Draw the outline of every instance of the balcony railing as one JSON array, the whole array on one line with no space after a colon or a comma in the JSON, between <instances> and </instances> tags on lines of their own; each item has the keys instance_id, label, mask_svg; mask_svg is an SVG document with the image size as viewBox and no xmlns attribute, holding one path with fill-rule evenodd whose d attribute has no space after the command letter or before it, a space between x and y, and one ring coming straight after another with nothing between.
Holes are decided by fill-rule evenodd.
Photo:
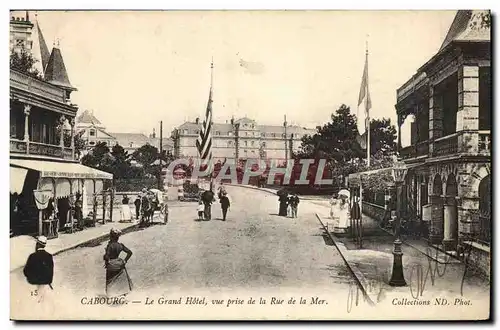
<instances>
[{"instance_id":1,"label":"balcony railing","mask_svg":"<svg viewBox=\"0 0 500 330\"><path fill-rule=\"evenodd\" d=\"M491 154L491 138L490 131L479 131L479 144L478 149L479 153L484 154Z\"/></svg>"},{"instance_id":2,"label":"balcony railing","mask_svg":"<svg viewBox=\"0 0 500 330\"><path fill-rule=\"evenodd\" d=\"M48 83L28 76L13 70L10 70L10 82L11 86L22 90L28 92L41 96L48 99L62 103L66 103L65 92L63 89L59 88Z\"/></svg>"},{"instance_id":3,"label":"balcony railing","mask_svg":"<svg viewBox=\"0 0 500 330\"><path fill-rule=\"evenodd\" d=\"M63 148L58 145L54 145L29 141L29 153L27 146L28 144L24 141L14 139L10 139L10 153L15 154L26 154L51 157L64 159L69 160L73 160L72 154L72 149L67 147Z\"/></svg>"},{"instance_id":4,"label":"balcony railing","mask_svg":"<svg viewBox=\"0 0 500 330\"><path fill-rule=\"evenodd\" d=\"M419 142L415 145L409 146L401 149L400 152L400 156L404 159L409 159L417 157L426 156L428 156L429 152L429 142L427 141L421 141L423 142Z\"/></svg>"},{"instance_id":5,"label":"balcony railing","mask_svg":"<svg viewBox=\"0 0 500 330\"><path fill-rule=\"evenodd\" d=\"M434 141L434 145L433 156L442 156L447 155L454 154L458 152L458 133L453 133L455 134L450 135L437 139Z\"/></svg>"},{"instance_id":6,"label":"balcony railing","mask_svg":"<svg viewBox=\"0 0 500 330\"><path fill-rule=\"evenodd\" d=\"M423 142L418 142L416 145L416 155L417 157L424 156L428 156L429 152L429 141L421 141Z\"/></svg>"}]
</instances>

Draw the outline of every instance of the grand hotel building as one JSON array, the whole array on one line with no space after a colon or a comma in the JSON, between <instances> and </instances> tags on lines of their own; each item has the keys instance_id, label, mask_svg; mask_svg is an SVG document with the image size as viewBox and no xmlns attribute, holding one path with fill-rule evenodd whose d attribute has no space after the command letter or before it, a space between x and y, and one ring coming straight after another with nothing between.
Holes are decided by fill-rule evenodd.
<instances>
[{"instance_id":1,"label":"grand hotel building","mask_svg":"<svg viewBox=\"0 0 500 330\"><path fill-rule=\"evenodd\" d=\"M252 158L284 160L299 150L301 140L304 135L314 135L316 130L293 125L289 126L265 125L259 125L256 121L246 117L237 120L233 119L225 123L213 123L212 130L212 150L214 161L229 159L245 159ZM172 138L174 142L174 153L175 157L197 157L198 153L196 143L201 125L199 118L194 122L186 122L181 125L172 132Z\"/></svg>"}]
</instances>

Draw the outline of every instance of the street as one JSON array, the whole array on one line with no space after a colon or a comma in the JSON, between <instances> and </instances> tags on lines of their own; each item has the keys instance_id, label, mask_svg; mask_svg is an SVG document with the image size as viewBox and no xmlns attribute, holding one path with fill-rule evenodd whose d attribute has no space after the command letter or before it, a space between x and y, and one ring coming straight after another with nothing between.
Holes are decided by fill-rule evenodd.
<instances>
[{"instance_id":1,"label":"street","mask_svg":"<svg viewBox=\"0 0 500 330\"><path fill-rule=\"evenodd\" d=\"M169 222L166 226L158 225L124 235L119 240L134 252L127 266L135 289L130 296L141 296L147 293L166 294L175 291L189 292L194 290L230 292L234 290L258 292L276 291L285 288L322 292L331 291L335 292L346 291L350 278L341 258L334 248L325 244L319 225L314 213L326 208L304 201L299 204L299 217L295 219L277 216L278 207L277 196L254 189L227 186L227 190L232 202L227 221L223 222L219 203L212 206L212 221L197 221L196 203L186 203L179 207L171 208ZM102 258L106 242L98 246L78 248L55 256L55 270L54 287L58 296L71 296L75 297L104 295L105 274ZM29 286L25 284L21 270L11 273L12 286L19 290L23 287L29 290ZM11 296L22 305L23 298L29 292Z\"/></svg>"}]
</instances>

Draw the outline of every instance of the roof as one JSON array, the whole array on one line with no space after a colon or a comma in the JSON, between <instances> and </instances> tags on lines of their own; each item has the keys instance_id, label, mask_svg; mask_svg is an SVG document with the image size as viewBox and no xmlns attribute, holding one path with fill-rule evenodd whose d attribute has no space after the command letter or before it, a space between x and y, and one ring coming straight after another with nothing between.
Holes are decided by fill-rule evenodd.
<instances>
[{"instance_id":1,"label":"roof","mask_svg":"<svg viewBox=\"0 0 500 330\"><path fill-rule=\"evenodd\" d=\"M50 55L48 48L41 30L39 23L37 21L37 30L40 48L41 58L41 63L44 70L45 72L45 68L46 68L49 61Z\"/></svg>"},{"instance_id":2,"label":"roof","mask_svg":"<svg viewBox=\"0 0 500 330\"><path fill-rule=\"evenodd\" d=\"M44 72L45 79L50 83L59 86L63 88L72 90L76 90L70 83L64 62L62 56L60 49L53 47L51 54Z\"/></svg>"},{"instance_id":3,"label":"roof","mask_svg":"<svg viewBox=\"0 0 500 330\"><path fill-rule=\"evenodd\" d=\"M142 146L148 143L150 143L150 138L144 134L140 133L108 133L112 136L117 140L117 143L123 147L127 147L131 143L137 144Z\"/></svg>"},{"instance_id":4,"label":"roof","mask_svg":"<svg viewBox=\"0 0 500 330\"><path fill-rule=\"evenodd\" d=\"M95 117L91 111L86 110L76 118L76 122L78 123L82 123L98 125L102 123Z\"/></svg>"},{"instance_id":5,"label":"roof","mask_svg":"<svg viewBox=\"0 0 500 330\"><path fill-rule=\"evenodd\" d=\"M279 133L284 132L284 127L276 125L256 125L255 130L265 133ZM287 133L311 133L316 132L316 130L295 125L290 125L292 126L287 126ZM229 123L213 123L213 131L231 131L234 127ZM201 124L196 124L196 122L185 122L178 127L180 129L199 129L201 126ZM237 123L256 123L255 121L245 117L234 121Z\"/></svg>"},{"instance_id":6,"label":"roof","mask_svg":"<svg viewBox=\"0 0 500 330\"><path fill-rule=\"evenodd\" d=\"M66 178L100 179L106 179L110 180L114 177L112 174L82 165L78 163L71 163L55 162L35 160L18 160L10 159L10 166L11 166L34 170L40 172L40 177L59 178L59 177Z\"/></svg>"},{"instance_id":7,"label":"roof","mask_svg":"<svg viewBox=\"0 0 500 330\"><path fill-rule=\"evenodd\" d=\"M440 51L454 41L468 41L472 42L477 41L490 41L491 37L491 28L483 26L482 21L483 15L488 15L490 11L480 10L459 10L456 15L444 40L440 48Z\"/></svg>"}]
</instances>

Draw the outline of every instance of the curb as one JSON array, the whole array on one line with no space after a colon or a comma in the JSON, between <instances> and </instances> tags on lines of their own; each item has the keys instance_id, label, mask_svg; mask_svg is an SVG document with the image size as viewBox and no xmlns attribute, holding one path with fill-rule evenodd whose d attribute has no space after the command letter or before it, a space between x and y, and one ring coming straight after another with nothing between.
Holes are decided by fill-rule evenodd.
<instances>
[{"instance_id":1,"label":"curb","mask_svg":"<svg viewBox=\"0 0 500 330\"><path fill-rule=\"evenodd\" d=\"M92 238L83 242L78 243L71 246L69 246L58 251L53 253L53 256L60 254L64 252L78 248L87 245L100 243L108 239L110 235L109 233L105 233L105 234ZM129 232L133 231L138 228L139 224L138 223L136 224L132 224L131 226L121 229L122 234L125 234Z\"/></svg>"},{"instance_id":2,"label":"curb","mask_svg":"<svg viewBox=\"0 0 500 330\"><path fill-rule=\"evenodd\" d=\"M321 220L320 216L316 213L316 217L317 217L324 230L333 243L336 249L339 253L352 276L353 276L356 283L369 305L374 306L375 304L371 298L368 293L369 291L369 286L368 281L360 270L353 264L349 261L347 256L348 254L347 249L344 244L336 240L334 235L329 232Z\"/></svg>"},{"instance_id":3,"label":"curb","mask_svg":"<svg viewBox=\"0 0 500 330\"><path fill-rule=\"evenodd\" d=\"M269 193L275 195L277 190L272 192L270 188L262 188L249 185L237 185L233 184L225 183L225 185L230 186L234 186L243 187L245 188L257 190ZM328 202L328 199L326 198L314 198L306 197L298 195L301 200L312 201L324 201Z\"/></svg>"},{"instance_id":4,"label":"curb","mask_svg":"<svg viewBox=\"0 0 500 330\"><path fill-rule=\"evenodd\" d=\"M85 241L74 244L59 250L51 254L54 256L70 250L76 249L76 248L91 244L95 244L100 243L108 239L110 235L109 232L104 234L103 234ZM121 230L123 235L124 234L133 231L137 229L139 225L139 223L135 224L131 224L133 225L126 227ZM24 267L24 265L23 265L9 271L9 273L11 273L15 272Z\"/></svg>"}]
</instances>

